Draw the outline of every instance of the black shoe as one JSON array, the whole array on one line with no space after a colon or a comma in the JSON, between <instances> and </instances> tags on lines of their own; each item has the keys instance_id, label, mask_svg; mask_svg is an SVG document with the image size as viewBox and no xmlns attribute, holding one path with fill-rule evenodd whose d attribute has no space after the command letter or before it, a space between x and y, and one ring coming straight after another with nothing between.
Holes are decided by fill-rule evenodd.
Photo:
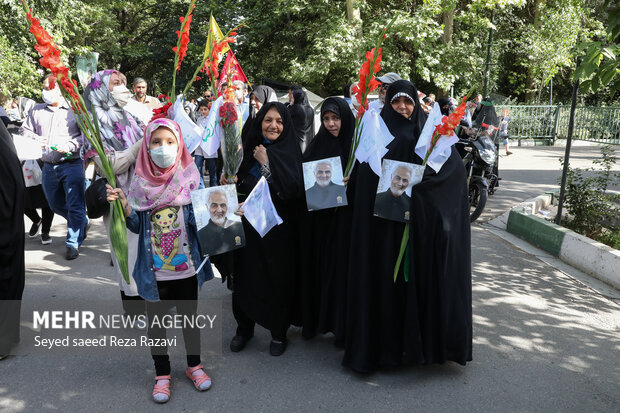
<instances>
[{"instance_id":1,"label":"black shoe","mask_svg":"<svg viewBox=\"0 0 620 413\"><path fill-rule=\"evenodd\" d=\"M252 337L246 337L241 335L237 335L235 336L234 336L230 343L230 350L233 352L239 352L245 347L247 343Z\"/></svg>"},{"instance_id":2,"label":"black shoe","mask_svg":"<svg viewBox=\"0 0 620 413\"><path fill-rule=\"evenodd\" d=\"M84 230L84 235L83 239L84 241L87 237L88 232L91 226L91 221L89 220Z\"/></svg>"},{"instance_id":3,"label":"black shoe","mask_svg":"<svg viewBox=\"0 0 620 413\"><path fill-rule=\"evenodd\" d=\"M79 255L79 250L75 248L71 247L67 247L66 252L66 258L67 260L71 260L76 259Z\"/></svg>"},{"instance_id":4,"label":"black shoe","mask_svg":"<svg viewBox=\"0 0 620 413\"><path fill-rule=\"evenodd\" d=\"M39 233L41 229L41 225L42 223L41 221L38 223L33 223L29 231L29 235L28 233L29 238L35 238Z\"/></svg>"},{"instance_id":5,"label":"black shoe","mask_svg":"<svg viewBox=\"0 0 620 413\"><path fill-rule=\"evenodd\" d=\"M41 242L43 245L47 245L52 243L52 240L49 234L50 233L42 233L41 238Z\"/></svg>"},{"instance_id":6,"label":"black shoe","mask_svg":"<svg viewBox=\"0 0 620 413\"><path fill-rule=\"evenodd\" d=\"M287 346L287 340L282 341L272 340L271 339L269 351L272 356L278 356L282 355L285 351Z\"/></svg>"}]
</instances>

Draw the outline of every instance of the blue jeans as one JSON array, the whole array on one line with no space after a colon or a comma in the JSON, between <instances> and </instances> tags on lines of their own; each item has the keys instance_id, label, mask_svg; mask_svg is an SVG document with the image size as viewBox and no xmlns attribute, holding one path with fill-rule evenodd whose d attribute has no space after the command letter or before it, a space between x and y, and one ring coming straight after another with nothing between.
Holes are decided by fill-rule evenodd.
<instances>
[{"instance_id":1,"label":"blue jeans","mask_svg":"<svg viewBox=\"0 0 620 413\"><path fill-rule=\"evenodd\" d=\"M68 230L66 238L66 246L76 248L80 246L84 238L84 230L89 221L86 215L85 198L85 174L81 159L55 165L45 162L42 171L42 184L44 193L52 210L67 220L67 224Z\"/></svg>"},{"instance_id":2,"label":"blue jeans","mask_svg":"<svg viewBox=\"0 0 620 413\"><path fill-rule=\"evenodd\" d=\"M209 187L217 186L217 158L205 158L201 155L195 155L195 162L200 174L200 184L199 189L205 188L203 177L203 164L206 164L207 170L209 173Z\"/></svg>"}]
</instances>

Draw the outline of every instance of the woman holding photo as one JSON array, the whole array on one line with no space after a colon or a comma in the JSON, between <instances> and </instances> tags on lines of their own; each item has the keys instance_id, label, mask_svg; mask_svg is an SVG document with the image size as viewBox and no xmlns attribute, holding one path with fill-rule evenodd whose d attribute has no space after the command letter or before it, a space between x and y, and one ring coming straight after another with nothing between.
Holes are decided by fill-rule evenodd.
<instances>
[{"instance_id":1,"label":"woman holding photo","mask_svg":"<svg viewBox=\"0 0 620 413\"><path fill-rule=\"evenodd\" d=\"M299 300L302 334L304 338L312 338L317 334L334 333L336 345L344 345L344 317L346 297L346 282L348 262L349 236L351 229L351 208L346 206L346 196L342 206L303 213L300 223L300 263L298 272L299 276ZM340 167L344 170L348 160L355 124L355 120L347 102L342 98L330 97L323 102L321 108L321 127L303 155L303 162L309 162L336 157L340 159Z\"/></svg>"},{"instance_id":2,"label":"woman holding photo","mask_svg":"<svg viewBox=\"0 0 620 413\"><path fill-rule=\"evenodd\" d=\"M263 176L267 181L272 201L283 222L272 229L263 237L243 217L243 225L246 238L246 247L236 251L236 271L233 283L233 312L238 325L230 346L231 352L241 351L254 334L254 327L256 323L271 331L270 355L279 356L286 350L287 344L286 336L292 317L297 250L294 232L303 185L301 166L301 154L289 113L283 104L276 102L266 102L256 116L244 147L244 157L238 175L238 192L247 196Z\"/></svg>"}]
</instances>

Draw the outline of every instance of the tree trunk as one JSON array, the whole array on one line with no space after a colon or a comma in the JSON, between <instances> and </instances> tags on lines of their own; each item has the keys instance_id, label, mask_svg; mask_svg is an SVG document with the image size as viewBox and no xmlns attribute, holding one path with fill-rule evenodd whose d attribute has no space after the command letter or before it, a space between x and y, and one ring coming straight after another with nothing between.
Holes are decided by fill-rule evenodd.
<instances>
[{"instance_id":1,"label":"tree trunk","mask_svg":"<svg viewBox=\"0 0 620 413\"><path fill-rule=\"evenodd\" d=\"M359 7L357 7L357 2L360 0L346 0L347 14L347 20L349 24L356 26L357 37L362 40L363 35L361 25L361 20Z\"/></svg>"},{"instance_id":2,"label":"tree trunk","mask_svg":"<svg viewBox=\"0 0 620 413\"><path fill-rule=\"evenodd\" d=\"M347 18L348 22L353 24L359 22L360 20L360 13L359 9L356 4L358 2L355 0L348 0L346 1L347 11Z\"/></svg>"},{"instance_id":3,"label":"tree trunk","mask_svg":"<svg viewBox=\"0 0 620 413\"><path fill-rule=\"evenodd\" d=\"M442 43L447 44L452 44L452 38L454 26L454 17L455 11L453 7L449 10L445 10L443 14L443 21L444 29L442 37Z\"/></svg>"},{"instance_id":4,"label":"tree trunk","mask_svg":"<svg viewBox=\"0 0 620 413\"><path fill-rule=\"evenodd\" d=\"M526 102L531 102L535 98L537 89L536 84L536 77L533 72L532 68L528 68L528 72L526 82L526 93L525 98ZM541 26L541 17L540 8L542 0L533 0L532 6L533 14L533 30L538 31Z\"/></svg>"},{"instance_id":5,"label":"tree trunk","mask_svg":"<svg viewBox=\"0 0 620 413\"><path fill-rule=\"evenodd\" d=\"M452 42L452 37L454 29L454 25L455 5L452 0L446 0L443 5L444 9L442 16L442 20L444 28L442 38L442 43L449 46ZM450 90L438 89L437 93L437 97L450 96Z\"/></svg>"}]
</instances>

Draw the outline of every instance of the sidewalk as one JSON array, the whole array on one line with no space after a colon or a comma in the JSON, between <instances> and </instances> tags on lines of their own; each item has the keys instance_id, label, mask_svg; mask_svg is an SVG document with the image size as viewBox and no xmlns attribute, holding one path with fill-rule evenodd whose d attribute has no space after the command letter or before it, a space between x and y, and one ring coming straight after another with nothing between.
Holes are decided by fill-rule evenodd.
<instances>
[{"instance_id":1,"label":"sidewalk","mask_svg":"<svg viewBox=\"0 0 620 413\"><path fill-rule=\"evenodd\" d=\"M511 156L500 159L501 187L489 200L483 216L472 227L474 360L465 367L454 364L409 367L363 377L339 366L342 352L333 346L331 337L319 337L310 341L303 340L297 328L289 330L290 345L282 357L271 357L268 352L269 333L257 327L255 337L241 353L231 353L227 347L234 330L230 293L217 278L205 284L199 296L221 302L223 313L221 355L205 356L202 362L215 385L207 393L198 393L183 374L184 357L172 356L172 399L167 405L157 406L151 400L154 371L147 348L140 355L120 349L111 355L47 355L39 353L7 358L0 363L0 412L76 411L105 412L189 411L194 412L301 412L438 411L445 412L494 411L620 411L618 348L620 344L620 306L567 275L572 269L559 270L539 259L535 251L518 247L489 231L483 224L517 204L555 187L560 172L558 158L563 155L563 148L535 147L515 147ZM26 240L26 287L23 301L43 307L68 300L79 302L120 302L117 282L112 276L102 220L95 220L77 261L64 260L63 219L56 219L52 230L53 244L43 247L38 240ZM596 147L574 147L572 164L586 167L599 154Z\"/></svg>"}]
</instances>

